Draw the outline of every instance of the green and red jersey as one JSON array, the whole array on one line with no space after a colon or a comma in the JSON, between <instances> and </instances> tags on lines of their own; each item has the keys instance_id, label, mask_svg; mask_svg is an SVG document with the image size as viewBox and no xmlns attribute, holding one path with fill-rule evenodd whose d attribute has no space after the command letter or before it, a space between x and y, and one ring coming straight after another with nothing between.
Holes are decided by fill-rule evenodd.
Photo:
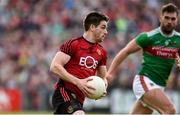
<instances>
[{"instance_id":1,"label":"green and red jersey","mask_svg":"<svg viewBox=\"0 0 180 115\"><path fill-rule=\"evenodd\" d=\"M138 74L140 75L144 75L148 77L157 84L161 86L166 86L167 81L174 63L175 62L176 54L178 50L180 47L180 33L179 33L174 30L171 36L164 36L161 31L159 26L159 28L153 30L149 32L139 34L135 39L138 46L140 46L143 50L143 58L141 67Z\"/></svg>"}]
</instances>

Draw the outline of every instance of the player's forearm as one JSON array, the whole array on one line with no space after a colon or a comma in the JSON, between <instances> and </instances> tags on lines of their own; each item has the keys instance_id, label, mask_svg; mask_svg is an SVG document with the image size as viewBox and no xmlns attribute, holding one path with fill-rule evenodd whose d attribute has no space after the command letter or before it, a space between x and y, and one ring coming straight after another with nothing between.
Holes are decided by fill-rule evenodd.
<instances>
[{"instance_id":1,"label":"player's forearm","mask_svg":"<svg viewBox=\"0 0 180 115\"><path fill-rule=\"evenodd\" d=\"M112 83L112 81L113 81L115 77L114 74L118 67L121 63L129 54L122 50L115 56L115 57L112 62L110 66L106 75L106 80L107 78L108 83Z\"/></svg>"},{"instance_id":2,"label":"player's forearm","mask_svg":"<svg viewBox=\"0 0 180 115\"><path fill-rule=\"evenodd\" d=\"M62 65L56 64L55 64L50 67L50 71L57 75L62 79L66 81L70 82L76 85L79 79L67 72Z\"/></svg>"},{"instance_id":3,"label":"player's forearm","mask_svg":"<svg viewBox=\"0 0 180 115\"><path fill-rule=\"evenodd\" d=\"M179 51L176 55L175 62L177 71L180 71L180 60Z\"/></svg>"},{"instance_id":4,"label":"player's forearm","mask_svg":"<svg viewBox=\"0 0 180 115\"><path fill-rule=\"evenodd\" d=\"M111 74L110 75L114 73L118 67L122 62L122 61L130 54L126 52L124 48L123 50L120 51L115 57L112 62L110 66L107 74Z\"/></svg>"}]
</instances>

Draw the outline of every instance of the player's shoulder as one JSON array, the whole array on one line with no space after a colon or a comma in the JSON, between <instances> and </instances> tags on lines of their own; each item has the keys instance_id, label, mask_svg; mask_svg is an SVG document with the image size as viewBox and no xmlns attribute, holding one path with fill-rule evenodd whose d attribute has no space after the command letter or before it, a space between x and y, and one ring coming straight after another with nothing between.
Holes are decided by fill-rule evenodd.
<instances>
[{"instance_id":1,"label":"player's shoulder","mask_svg":"<svg viewBox=\"0 0 180 115\"><path fill-rule=\"evenodd\" d=\"M146 32L144 33L148 36L146 37L150 37L156 35L160 33L160 27L159 27L157 28L156 28L148 32Z\"/></svg>"},{"instance_id":2,"label":"player's shoulder","mask_svg":"<svg viewBox=\"0 0 180 115\"><path fill-rule=\"evenodd\" d=\"M160 33L160 29L158 28L145 32L141 32L138 36L139 37L150 37L155 35L159 33Z\"/></svg>"},{"instance_id":3,"label":"player's shoulder","mask_svg":"<svg viewBox=\"0 0 180 115\"><path fill-rule=\"evenodd\" d=\"M105 48L99 43L97 43L97 46L101 48Z\"/></svg>"},{"instance_id":4,"label":"player's shoulder","mask_svg":"<svg viewBox=\"0 0 180 115\"><path fill-rule=\"evenodd\" d=\"M107 52L105 48L100 44L99 43L97 44L98 48L97 49L106 54Z\"/></svg>"},{"instance_id":5,"label":"player's shoulder","mask_svg":"<svg viewBox=\"0 0 180 115\"><path fill-rule=\"evenodd\" d=\"M81 36L77 36L79 37L74 37L69 39L69 41L75 42L78 41L82 40L84 38Z\"/></svg>"},{"instance_id":6,"label":"player's shoulder","mask_svg":"<svg viewBox=\"0 0 180 115\"><path fill-rule=\"evenodd\" d=\"M99 43L97 44L98 48L99 48L103 50L105 50L103 46Z\"/></svg>"},{"instance_id":7,"label":"player's shoulder","mask_svg":"<svg viewBox=\"0 0 180 115\"><path fill-rule=\"evenodd\" d=\"M177 35L179 39L180 37L180 32L178 32L174 30L174 34L176 37Z\"/></svg>"},{"instance_id":8,"label":"player's shoulder","mask_svg":"<svg viewBox=\"0 0 180 115\"><path fill-rule=\"evenodd\" d=\"M69 39L65 41L65 43L72 44L72 43L75 44L79 43L79 41L81 41L83 39L81 35L80 37L74 37Z\"/></svg>"}]
</instances>

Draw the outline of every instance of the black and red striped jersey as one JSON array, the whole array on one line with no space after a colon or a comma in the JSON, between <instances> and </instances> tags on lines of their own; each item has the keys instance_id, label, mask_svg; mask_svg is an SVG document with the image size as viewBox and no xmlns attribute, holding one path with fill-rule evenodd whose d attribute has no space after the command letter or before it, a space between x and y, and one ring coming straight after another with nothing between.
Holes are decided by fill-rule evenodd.
<instances>
[{"instance_id":1,"label":"black and red striped jersey","mask_svg":"<svg viewBox=\"0 0 180 115\"><path fill-rule=\"evenodd\" d=\"M96 43L92 43L88 41L83 37L81 36L82 37L74 38L70 39L60 46L60 51L65 53L72 57L70 58L68 63L64 66L67 71L71 74L78 78L82 79L96 74L96 69L100 66L106 65L107 55L107 54L105 50L100 44ZM78 100L79 100L82 104L85 98L85 97L81 91L74 85L71 83L64 81L65 87L70 90L76 94Z\"/></svg>"}]
</instances>

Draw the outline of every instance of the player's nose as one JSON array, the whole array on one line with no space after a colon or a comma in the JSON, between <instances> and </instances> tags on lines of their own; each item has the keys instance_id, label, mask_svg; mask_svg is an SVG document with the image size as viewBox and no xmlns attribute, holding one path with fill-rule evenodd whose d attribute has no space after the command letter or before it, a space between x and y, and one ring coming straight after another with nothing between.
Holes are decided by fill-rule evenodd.
<instances>
[{"instance_id":1,"label":"player's nose","mask_svg":"<svg viewBox=\"0 0 180 115\"><path fill-rule=\"evenodd\" d=\"M107 36L108 32L106 29L104 32Z\"/></svg>"}]
</instances>

